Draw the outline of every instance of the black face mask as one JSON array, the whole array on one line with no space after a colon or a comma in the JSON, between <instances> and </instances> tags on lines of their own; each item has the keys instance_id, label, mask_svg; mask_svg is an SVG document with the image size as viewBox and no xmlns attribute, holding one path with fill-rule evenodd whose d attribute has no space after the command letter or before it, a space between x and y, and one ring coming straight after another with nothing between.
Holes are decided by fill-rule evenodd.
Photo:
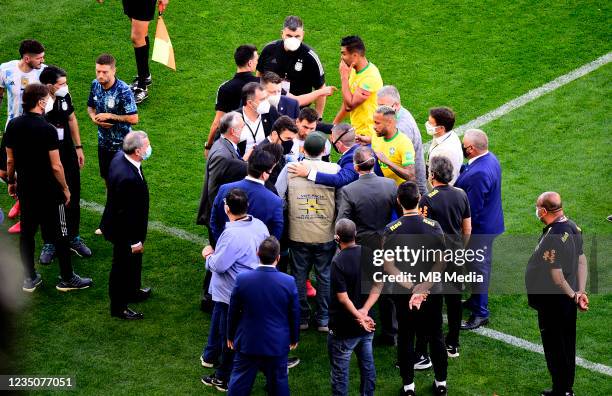
<instances>
[{"instance_id":1,"label":"black face mask","mask_svg":"<svg viewBox=\"0 0 612 396\"><path fill-rule=\"evenodd\" d=\"M283 153L285 154L289 154L294 144L292 140L289 140L285 141L281 139L280 139L282 147L283 147Z\"/></svg>"},{"instance_id":2,"label":"black face mask","mask_svg":"<svg viewBox=\"0 0 612 396\"><path fill-rule=\"evenodd\" d=\"M467 152L467 147L463 146L462 145L462 150L464 158L468 159L469 155Z\"/></svg>"}]
</instances>

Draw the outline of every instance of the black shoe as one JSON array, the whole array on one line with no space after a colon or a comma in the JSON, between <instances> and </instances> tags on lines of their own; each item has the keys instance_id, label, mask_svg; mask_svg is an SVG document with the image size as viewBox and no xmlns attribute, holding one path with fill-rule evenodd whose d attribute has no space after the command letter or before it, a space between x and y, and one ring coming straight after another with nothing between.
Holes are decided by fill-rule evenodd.
<instances>
[{"instance_id":1,"label":"black shoe","mask_svg":"<svg viewBox=\"0 0 612 396\"><path fill-rule=\"evenodd\" d=\"M458 346L450 345L446 345L446 349L448 357L453 358L459 357L459 348Z\"/></svg>"},{"instance_id":2,"label":"black shoe","mask_svg":"<svg viewBox=\"0 0 612 396\"><path fill-rule=\"evenodd\" d=\"M201 300L200 307L200 311L208 313L212 313L212 312L214 305L214 301L213 303L212 298L209 294L203 299Z\"/></svg>"},{"instance_id":3,"label":"black shoe","mask_svg":"<svg viewBox=\"0 0 612 396\"><path fill-rule=\"evenodd\" d=\"M152 79L150 74L145 80L144 83L144 87L141 84L138 76L135 76L134 80L133 81L130 85L130 87L133 91L134 90L138 87L142 88L148 88L151 84L152 86Z\"/></svg>"},{"instance_id":4,"label":"black shoe","mask_svg":"<svg viewBox=\"0 0 612 396\"><path fill-rule=\"evenodd\" d=\"M416 395L415 390L407 390L407 391L402 387L400 390L400 396L414 396Z\"/></svg>"},{"instance_id":5,"label":"black shoe","mask_svg":"<svg viewBox=\"0 0 612 396\"><path fill-rule=\"evenodd\" d=\"M141 103L148 98L148 91L145 87L145 89L138 87L133 90L133 92L134 96L136 105Z\"/></svg>"},{"instance_id":6,"label":"black shoe","mask_svg":"<svg viewBox=\"0 0 612 396\"><path fill-rule=\"evenodd\" d=\"M121 319L128 320L139 320L144 318L143 314L132 310L133 309L127 308L123 312L117 313L111 313L112 318L113 317L117 317Z\"/></svg>"},{"instance_id":7,"label":"black shoe","mask_svg":"<svg viewBox=\"0 0 612 396\"><path fill-rule=\"evenodd\" d=\"M428 369L432 367L432 363L428 355L422 355L421 356L417 358L414 364L414 369L417 370L424 370Z\"/></svg>"},{"instance_id":8,"label":"black shoe","mask_svg":"<svg viewBox=\"0 0 612 396\"><path fill-rule=\"evenodd\" d=\"M82 278L78 275L74 274L72 278L68 281L62 280L56 285L56 289L63 292L66 292L74 290L84 289L88 288L93 285L92 279L88 278Z\"/></svg>"},{"instance_id":9,"label":"black shoe","mask_svg":"<svg viewBox=\"0 0 612 396\"><path fill-rule=\"evenodd\" d=\"M223 381L217 378L216 378L214 374L210 375L201 377L201 382L206 385L209 386L214 387L218 390L223 392L227 392L228 388L228 385L226 381Z\"/></svg>"},{"instance_id":10,"label":"black shoe","mask_svg":"<svg viewBox=\"0 0 612 396\"><path fill-rule=\"evenodd\" d=\"M485 325L489 322L488 318L474 315L471 315L468 321L462 322L461 326L461 330L473 330Z\"/></svg>"},{"instance_id":11,"label":"black shoe","mask_svg":"<svg viewBox=\"0 0 612 396\"><path fill-rule=\"evenodd\" d=\"M288 369L294 368L295 367L300 363L300 359L297 357L288 357L287 361L287 365Z\"/></svg>"},{"instance_id":12,"label":"black shoe","mask_svg":"<svg viewBox=\"0 0 612 396\"><path fill-rule=\"evenodd\" d=\"M132 297L129 302L131 302L135 303L144 301L151 297L151 293L152 291L150 287L145 288L139 289L135 296Z\"/></svg>"},{"instance_id":13,"label":"black shoe","mask_svg":"<svg viewBox=\"0 0 612 396\"><path fill-rule=\"evenodd\" d=\"M218 366L218 363L216 362L210 362L205 360L203 356L200 356L200 358L201 366L207 368L214 368Z\"/></svg>"},{"instance_id":14,"label":"black shoe","mask_svg":"<svg viewBox=\"0 0 612 396\"><path fill-rule=\"evenodd\" d=\"M546 389L541 392L541 396L575 396L574 392L573 391L569 391L564 393L556 393L551 389Z\"/></svg>"},{"instance_id":15,"label":"black shoe","mask_svg":"<svg viewBox=\"0 0 612 396\"><path fill-rule=\"evenodd\" d=\"M439 396L446 396L447 394L447 387L443 385L436 385L435 380L432 384L432 390L434 395Z\"/></svg>"},{"instance_id":16,"label":"black shoe","mask_svg":"<svg viewBox=\"0 0 612 396\"><path fill-rule=\"evenodd\" d=\"M24 279L23 283L22 288L23 291L31 293L34 292L37 287L41 285L42 281L42 278L40 274L36 272L34 278L28 278Z\"/></svg>"}]
</instances>

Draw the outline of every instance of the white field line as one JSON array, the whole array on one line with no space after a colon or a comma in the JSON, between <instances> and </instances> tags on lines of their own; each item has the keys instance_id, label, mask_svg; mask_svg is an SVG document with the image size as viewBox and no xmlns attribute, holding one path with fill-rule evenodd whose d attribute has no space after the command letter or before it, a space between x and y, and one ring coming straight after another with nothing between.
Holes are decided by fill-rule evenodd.
<instances>
[{"instance_id":1,"label":"white field line","mask_svg":"<svg viewBox=\"0 0 612 396\"><path fill-rule=\"evenodd\" d=\"M478 128L505 115L518 108L579 78L603 66L612 61L612 51L602 56L543 85L530 91L471 121L454 129L458 136L463 135L466 130ZM430 142L426 142L424 150L428 149Z\"/></svg>"},{"instance_id":2,"label":"white field line","mask_svg":"<svg viewBox=\"0 0 612 396\"><path fill-rule=\"evenodd\" d=\"M491 329L483 327L481 327L472 331L480 335L491 338L522 349L542 354L544 354L543 346L520 338ZM594 371L605 375L612 376L612 367L597 363L594 363L580 357L576 357L576 365L584 368L588 370Z\"/></svg>"},{"instance_id":3,"label":"white field line","mask_svg":"<svg viewBox=\"0 0 612 396\"><path fill-rule=\"evenodd\" d=\"M149 229L150 229L194 243L203 247L208 244L208 240L201 236L193 234L181 229L167 226L159 221L149 221ZM97 213L102 214L104 210L104 206L94 202L89 202L84 200L80 200L81 207Z\"/></svg>"},{"instance_id":4,"label":"white field line","mask_svg":"<svg viewBox=\"0 0 612 396\"><path fill-rule=\"evenodd\" d=\"M454 129L460 137L467 129L478 128L511 112L516 109L585 75L612 61L612 51L592 61L539 87L534 89L471 121ZM494 330L482 327L472 331L480 335L504 342L510 345L526 350L543 354L543 346ZM208 239L177 228L167 226L157 221L149 221L149 228L202 246L208 244ZM576 364L580 367L607 375L612 377L612 368L603 364L595 363L576 356ZM81 200L81 207L101 214L105 208L98 203ZM429 142L425 146L426 150Z\"/></svg>"}]
</instances>

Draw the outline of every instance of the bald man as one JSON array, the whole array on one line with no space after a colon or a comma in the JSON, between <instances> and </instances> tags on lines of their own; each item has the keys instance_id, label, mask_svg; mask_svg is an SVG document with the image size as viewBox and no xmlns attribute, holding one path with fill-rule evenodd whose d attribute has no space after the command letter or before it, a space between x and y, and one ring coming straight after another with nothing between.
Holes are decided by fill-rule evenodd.
<instances>
[{"instance_id":1,"label":"bald man","mask_svg":"<svg viewBox=\"0 0 612 396\"><path fill-rule=\"evenodd\" d=\"M546 361L552 380L552 389L542 391L542 396L572 395L575 372L576 344L576 324L577 310L586 311L588 307L588 297L585 291L587 279L587 261L583 251L582 230L572 221L565 216L560 195L555 192L545 192L538 197L535 208L536 217L546 225L536 248L527 265L525 277L529 305L538 312L538 320Z\"/></svg>"},{"instance_id":2,"label":"bald man","mask_svg":"<svg viewBox=\"0 0 612 396\"><path fill-rule=\"evenodd\" d=\"M480 261L474 261L469 264L469 269L483 276L483 282L472 284L472 293L469 299L463 304L470 312L470 318L460 326L462 330L469 330L477 328L488 323L490 313L488 309L488 290L491 268L492 243L495 237L504 232L504 223L501 196L501 190L502 176L500 163L493 153L488 151L488 136L480 129L471 129L466 131L463 140L463 149L464 157L468 159L468 164L463 166L454 186L463 189L467 194L471 212L472 232L469 249L485 249L485 259Z\"/></svg>"}]
</instances>

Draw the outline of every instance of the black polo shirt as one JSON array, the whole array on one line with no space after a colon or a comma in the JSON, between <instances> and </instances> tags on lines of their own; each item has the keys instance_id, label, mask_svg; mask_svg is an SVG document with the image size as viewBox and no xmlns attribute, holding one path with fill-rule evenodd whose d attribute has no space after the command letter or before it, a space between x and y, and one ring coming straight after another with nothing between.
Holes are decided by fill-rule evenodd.
<instances>
[{"instance_id":1,"label":"black polo shirt","mask_svg":"<svg viewBox=\"0 0 612 396\"><path fill-rule=\"evenodd\" d=\"M56 96L55 99L53 108L50 112L45 114L45 117L48 122L56 128L59 143L59 147L62 163L65 168L73 168L75 164L78 167L76 152L72 138L70 126L68 122L70 115L74 113L74 109L70 93L63 97Z\"/></svg>"},{"instance_id":2,"label":"black polo shirt","mask_svg":"<svg viewBox=\"0 0 612 396\"><path fill-rule=\"evenodd\" d=\"M29 112L10 121L8 125L4 136L6 147L11 148L13 152L17 177L17 187L20 198L37 199L61 199L63 195L60 186L53 173L48 152L59 149L59 142L57 138L57 133L54 127L48 123L42 115Z\"/></svg>"},{"instance_id":3,"label":"black polo shirt","mask_svg":"<svg viewBox=\"0 0 612 396\"><path fill-rule=\"evenodd\" d=\"M262 74L268 71L274 72L284 79L290 82L290 93L297 96L309 93L325 84L325 78L322 64L317 54L307 45L302 43L296 51L286 51L283 44L283 40L277 40L266 45L262 51L258 61L257 70Z\"/></svg>"},{"instance_id":4,"label":"black polo shirt","mask_svg":"<svg viewBox=\"0 0 612 396\"><path fill-rule=\"evenodd\" d=\"M541 295L552 294L559 294L563 292L554 283L550 273L552 269L561 269L564 277L573 290L578 290L577 272L578 272L578 257L583 254L582 230L573 222L564 216L545 227L534 252L528 262L525 275L525 281L530 305L536 308L544 301L549 300Z\"/></svg>"},{"instance_id":5,"label":"black polo shirt","mask_svg":"<svg viewBox=\"0 0 612 396\"><path fill-rule=\"evenodd\" d=\"M255 77L251 72L237 72L231 80L226 81L218 87L215 108L216 111L221 111L225 113L238 109L241 104L241 97L242 89L248 82L259 82L259 78Z\"/></svg>"},{"instance_id":6,"label":"black polo shirt","mask_svg":"<svg viewBox=\"0 0 612 396\"><path fill-rule=\"evenodd\" d=\"M462 224L463 220L471 217L469 202L466 194L462 189L448 185L436 186L430 193L422 196L419 205L419 209L422 215L438 222L447 237L447 243L449 247L462 248Z\"/></svg>"},{"instance_id":7,"label":"black polo shirt","mask_svg":"<svg viewBox=\"0 0 612 396\"><path fill-rule=\"evenodd\" d=\"M435 254L424 254L428 251L441 250L445 250L445 243L443 230L437 221L418 215L405 215L386 226L383 236L384 243L383 244L385 250L408 249L415 252L419 251L423 252L417 256L416 261L413 261L414 256L408 255L408 260L404 261L395 260L395 265L401 272L413 275L415 280L414 284L422 283L423 280L421 274L425 275L430 272L435 262ZM393 284L394 290L406 293L406 289L399 285Z\"/></svg>"},{"instance_id":8,"label":"black polo shirt","mask_svg":"<svg viewBox=\"0 0 612 396\"><path fill-rule=\"evenodd\" d=\"M362 307L368 298L369 290L365 290L362 286L362 276L371 276L372 270L372 252L368 249L359 245L341 250L333 259L331 264L330 287L329 324L330 331L337 337L348 338L358 337L367 333L352 314L347 309L337 298L337 293L346 292L353 305L358 309ZM372 283L364 279L364 283Z\"/></svg>"}]
</instances>

